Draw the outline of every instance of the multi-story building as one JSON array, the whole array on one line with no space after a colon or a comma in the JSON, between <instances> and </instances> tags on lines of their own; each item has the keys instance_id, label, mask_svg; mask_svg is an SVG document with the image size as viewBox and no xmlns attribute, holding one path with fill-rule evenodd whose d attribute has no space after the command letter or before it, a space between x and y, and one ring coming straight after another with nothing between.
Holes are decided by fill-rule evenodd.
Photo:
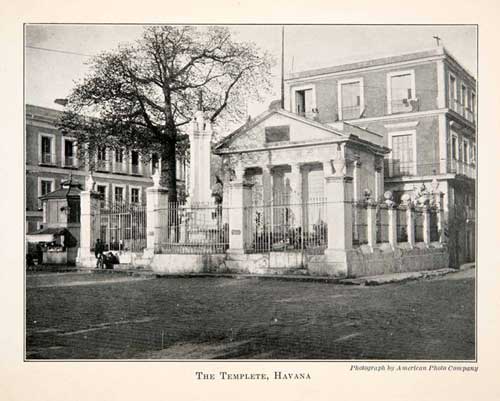
<instances>
[{"instance_id":1,"label":"multi-story building","mask_svg":"<svg viewBox=\"0 0 500 401\"><path fill-rule=\"evenodd\" d=\"M63 134L56 126L62 112L52 109L30 105L26 106L26 233L39 229L43 218L41 197L60 188L63 181L67 180L71 173L73 182L79 182L83 188L85 177L89 172L89 164L78 158L75 138L68 134ZM143 162L138 151L113 150L103 147L98 150L93 168L93 176L96 183L96 190L103 194L105 200L109 202L123 202L144 204L146 199L145 189L152 184L151 176L155 169L161 165L161 160L157 155L153 154L149 162ZM178 187L184 189L186 176L186 163L179 161L177 171Z\"/></svg>"},{"instance_id":2,"label":"multi-story building","mask_svg":"<svg viewBox=\"0 0 500 401\"><path fill-rule=\"evenodd\" d=\"M423 184L429 188L437 183L444 194L444 207L447 224L446 231L450 252L450 265L455 266L474 260L475 248L476 117L476 79L441 46L430 50L293 73L285 79L285 109L327 124L343 121L383 135L385 144L392 151L385 159L384 166L377 166L384 169L385 188L392 191L398 199L406 192L413 196Z\"/></svg>"}]
</instances>

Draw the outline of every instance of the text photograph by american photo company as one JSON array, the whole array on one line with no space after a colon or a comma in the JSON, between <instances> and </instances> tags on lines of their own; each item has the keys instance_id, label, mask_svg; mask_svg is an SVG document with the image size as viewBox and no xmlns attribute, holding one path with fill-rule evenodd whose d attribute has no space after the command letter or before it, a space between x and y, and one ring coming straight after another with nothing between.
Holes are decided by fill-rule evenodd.
<instances>
[{"instance_id":1,"label":"text photograph by american photo company","mask_svg":"<svg viewBox=\"0 0 500 401\"><path fill-rule=\"evenodd\" d=\"M231 361L348 361L350 372L397 370L457 371L465 367L457 362L477 362L476 294L477 106L478 26L472 25L271 25L33 24L24 24L24 135L25 184L24 361L80 361L206 361L216 359ZM309 371L274 369L262 372L214 371L207 364L192 375L197 380L310 380Z\"/></svg>"}]
</instances>

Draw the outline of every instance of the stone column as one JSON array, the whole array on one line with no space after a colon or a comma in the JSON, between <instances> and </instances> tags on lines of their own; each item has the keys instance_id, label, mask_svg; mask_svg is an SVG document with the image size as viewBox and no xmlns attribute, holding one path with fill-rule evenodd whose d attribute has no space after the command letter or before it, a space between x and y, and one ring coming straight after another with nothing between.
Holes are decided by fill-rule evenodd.
<instances>
[{"instance_id":1,"label":"stone column","mask_svg":"<svg viewBox=\"0 0 500 401\"><path fill-rule=\"evenodd\" d=\"M377 225L376 216L376 205L372 200L367 206L367 236L368 244L372 250L376 244Z\"/></svg>"},{"instance_id":2,"label":"stone column","mask_svg":"<svg viewBox=\"0 0 500 401\"><path fill-rule=\"evenodd\" d=\"M160 252L162 243L164 242L168 233L168 220L169 216L168 191L165 187L155 186L146 188L146 200L147 222L147 247L144 253L151 256L155 253Z\"/></svg>"},{"instance_id":3,"label":"stone column","mask_svg":"<svg viewBox=\"0 0 500 401\"><path fill-rule=\"evenodd\" d=\"M361 193L362 191L360 179L360 171L362 163L358 160L353 161L353 200L357 202L357 201L361 200Z\"/></svg>"},{"instance_id":4,"label":"stone column","mask_svg":"<svg viewBox=\"0 0 500 401\"><path fill-rule=\"evenodd\" d=\"M77 264L80 267L94 268L96 265L96 261L93 249L97 239L96 234L101 227L95 226L100 223L99 218L100 211L99 204L99 194L90 190L85 190L80 193L80 245L78 253Z\"/></svg>"},{"instance_id":5,"label":"stone column","mask_svg":"<svg viewBox=\"0 0 500 401\"><path fill-rule=\"evenodd\" d=\"M446 242L446 238L444 230L445 229L444 210L444 204L443 200L444 196L444 193L440 193L439 196L439 200L437 214L437 221L439 237L439 241L440 243L444 243Z\"/></svg>"},{"instance_id":6,"label":"stone column","mask_svg":"<svg viewBox=\"0 0 500 401\"><path fill-rule=\"evenodd\" d=\"M241 180L242 181L234 181L229 184L230 201L229 216L229 253L238 254L244 253L251 238L251 230L252 224L246 221L246 207L251 206L251 192L252 184L249 184Z\"/></svg>"},{"instance_id":7,"label":"stone column","mask_svg":"<svg viewBox=\"0 0 500 401\"><path fill-rule=\"evenodd\" d=\"M396 249L397 245L397 209L396 204L392 206L388 207L388 217L389 221L388 228L389 232L388 233L388 239L392 249Z\"/></svg>"},{"instance_id":8,"label":"stone column","mask_svg":"<svg viewBox=\"0 0 500 401\"><path fill-rule=\"evenodd\" d=\"M297 226L301 226L302 220L302 208L303 204L302 195L302 178L301 165L297 163L291 165L291 173L290 177L291 191L292 189L290 200L291 209L293 217L293 225L297 227Z\"/></svg>"},{"instance_id":9,"label":"stone column","mask_svg":"<svg viewBox=\"0 0 500 401\"><path fill-rule=\"evenodd\" d=\"M352 177L345 176L345 159L339 158L334 161L334 170L332 170L330 162L326 162L325 169L325 189L327 200L328 245L325 251L326 260L325 267L327 274L338 276L347 276L349 266L348 253L352 248Z\"/></svg>"},{"instance_id":10,"label":"stone column","mask_svg":"<svg viewBox=\"0 0 500 401\"><path fill-rule=\"evenodd\" d=\"M413 248L415 244L415 231L414 210L413 205L409 204L408 203L406 212L407 214L407 230L408 244Z\"/></svg>"},{"instance_id":11,"label":"stone column","mask_svg":"<svg viewBox=\"0 0 500 401\"><path fill-rule=\"evenodd\" d=\"M374 195L376 202L380 202L382 200L384 192L384 159L381 157L375 156L375 193Z\"/></svg>"}]
</instances>

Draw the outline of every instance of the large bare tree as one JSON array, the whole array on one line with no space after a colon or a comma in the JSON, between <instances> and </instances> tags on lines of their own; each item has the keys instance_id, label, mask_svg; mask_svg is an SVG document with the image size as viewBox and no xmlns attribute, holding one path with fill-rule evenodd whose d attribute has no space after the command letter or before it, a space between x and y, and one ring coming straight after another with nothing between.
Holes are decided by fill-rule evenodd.
<instances>
[{"instance_id":1,"label":"large bare tree","mask_svg":"<svg viewBox=\"0 0 500 401\"><path fill-rule=\"evenodd\" d=\"M213 123L242 120L245 116L245 104L251 99L259 99L271 89L270 72L273 60L269 54L260 50L252 43L238 42L233 39L228 28L219 26L205 27L183 26L154 26L146 28L142 36L138 41L101 54L92 59L88 76L77 84L68 98L66 109L61 120L61 129L75 133L79 145L85 144L91 160L95 151L102 145L112 149L137 149L147 161L152 152L157 152L162 159L162 183L169 191L169 201L177 201L176 170L176 157L184 154L188 145L186 129L199 105L200 91L203 95L203 109L208 119Z\"/></svg>"}]
</instances>

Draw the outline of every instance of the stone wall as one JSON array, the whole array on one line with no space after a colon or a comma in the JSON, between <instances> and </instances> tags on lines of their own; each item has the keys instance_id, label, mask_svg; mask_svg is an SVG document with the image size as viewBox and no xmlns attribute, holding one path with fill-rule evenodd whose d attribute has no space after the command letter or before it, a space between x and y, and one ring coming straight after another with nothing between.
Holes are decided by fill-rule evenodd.
<instances>
[{"instance_id":1,"label":"stone wall","mask_svg":"<svg viewBox=\"0 0 500 401\"><path fill-rule=\"evenodd\" d=\"M449 254L446 245L439 243L431 243L428 247L422 243L418 243L412 248L407 244L403 244L394 249L388 244L382 244L371 249L369 246L364 245L353 249L347 252L348 277L357 277L404 272L412 272L426 270L435 270L449 267ZM315 255L309 257L307 261L307 266L309 274L314 275L320 275L337 276L336 271L330 267L327 259L325 255Z\"/></svg>"}]
</instances>

